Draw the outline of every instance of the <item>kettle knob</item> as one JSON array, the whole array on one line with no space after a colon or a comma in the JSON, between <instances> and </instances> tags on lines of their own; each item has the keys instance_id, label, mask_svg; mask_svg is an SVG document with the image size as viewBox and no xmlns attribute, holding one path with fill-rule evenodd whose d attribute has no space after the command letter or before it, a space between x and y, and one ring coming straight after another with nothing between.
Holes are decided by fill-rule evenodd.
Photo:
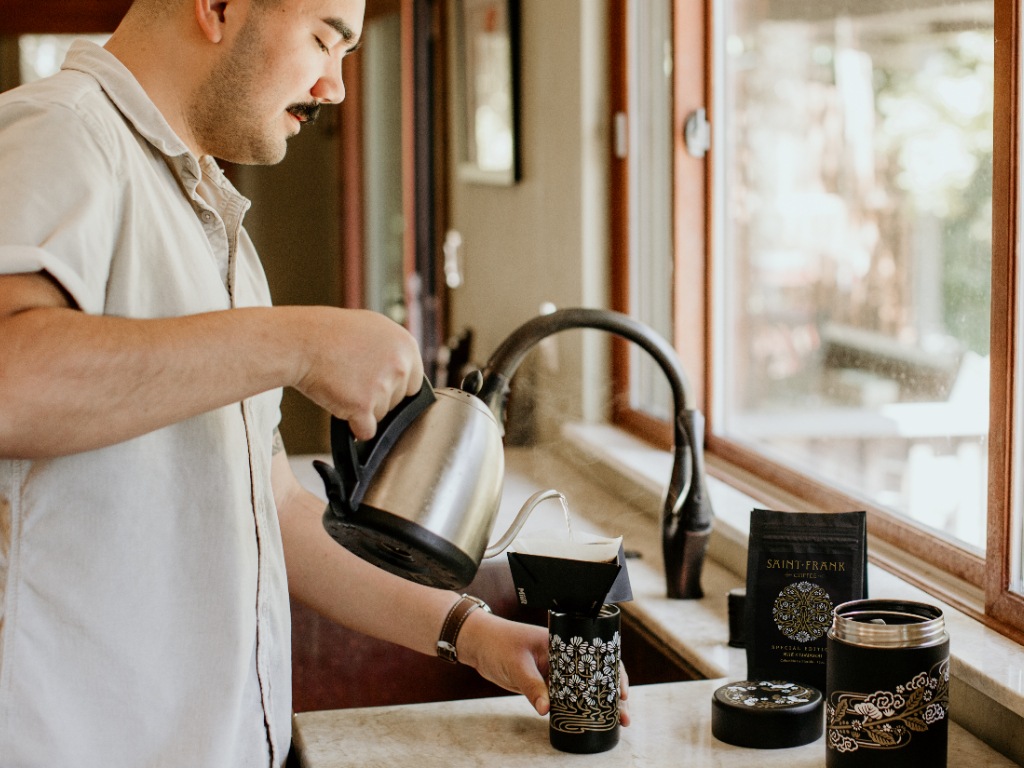
<instances>
[{"instance_id":1,"label":"kettle knob","mask_svg":"<svg viewBox=\"0 0 1024 768\"><path fill-rule=\"evenodd\" d=\"M472 395L477 396L481 390L484 380L482 372L478 369L469 372L463 379L460 386L461 390Z\"/></svg>"}]
</instances>

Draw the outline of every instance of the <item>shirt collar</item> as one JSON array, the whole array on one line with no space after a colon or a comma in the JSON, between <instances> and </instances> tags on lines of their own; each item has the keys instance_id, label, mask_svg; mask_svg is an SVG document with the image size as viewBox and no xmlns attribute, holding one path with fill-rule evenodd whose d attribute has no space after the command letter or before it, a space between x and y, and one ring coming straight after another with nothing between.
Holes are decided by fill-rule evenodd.
<instances>
[{"instance_id":1,"label":"shirt collar","mask_svg":"<svg viewBox=\"0 0 1024 768\"><path fill-rule=\"evenodd\" d=\"M127 120L134 126L136 130L166 156L174 157L184 154L191 154L185 144L176 134L131 72L112 54L100 46L85 40L76 40L70 48L61 69L77 70L93 77Z\"/></svg>"}]
</instances>

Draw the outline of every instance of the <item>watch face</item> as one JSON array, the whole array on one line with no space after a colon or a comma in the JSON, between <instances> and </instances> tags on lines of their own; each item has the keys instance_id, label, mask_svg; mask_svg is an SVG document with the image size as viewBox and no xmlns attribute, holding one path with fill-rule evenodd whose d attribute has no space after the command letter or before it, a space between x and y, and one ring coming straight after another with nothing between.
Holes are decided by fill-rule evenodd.
<instances>
[{"instance_id":1,"label":"watch face","mask_svg":"<svg viewBox=\"0 0 1024 768\"><path fill-rule=\"evenodd\" d=\"M468 595L463 595L463 597L473 601L481 608L490 613L492 612L488 604L481 599L477 597Z\"/></svg>"}]
</instances>

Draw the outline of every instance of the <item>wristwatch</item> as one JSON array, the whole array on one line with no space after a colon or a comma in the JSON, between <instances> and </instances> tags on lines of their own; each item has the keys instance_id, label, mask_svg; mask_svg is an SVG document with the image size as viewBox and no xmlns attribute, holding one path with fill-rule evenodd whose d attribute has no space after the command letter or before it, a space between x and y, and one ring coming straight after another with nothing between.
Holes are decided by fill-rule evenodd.
<instances>
[{"instance_id":1,"label":"wristwatch","mask_svg":"<svg viewBox=\"0 0 1024 768\"><path fill-rule=\"evenodd\" d=\"M456 647L456 641L462 626L470 613L480 607L491 614L491 609L483 600L463 593L459 600L452 606L446 618L436 645L438 656L445 661L451 663L458 663L458 657Z\"/></svg>"}]
</instances>

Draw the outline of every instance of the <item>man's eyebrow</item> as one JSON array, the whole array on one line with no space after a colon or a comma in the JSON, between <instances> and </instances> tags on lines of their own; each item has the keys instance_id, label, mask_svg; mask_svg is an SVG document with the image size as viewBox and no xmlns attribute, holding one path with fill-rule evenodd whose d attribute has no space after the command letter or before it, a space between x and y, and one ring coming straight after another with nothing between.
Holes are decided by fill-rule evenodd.
<instances>
[{"instance_id":1,"label":"man's eyebrow","mask_svg":"<svg viewBox=\"0 0 1024 768\"><path fill-rule=\"evenodd\" d=\"M350 42L355 38L355 34L351 28L341 19L334 17L327 17L322 19L323 23L333 28L342 38L345 42Z\"/></svg>"}]
</instances>

